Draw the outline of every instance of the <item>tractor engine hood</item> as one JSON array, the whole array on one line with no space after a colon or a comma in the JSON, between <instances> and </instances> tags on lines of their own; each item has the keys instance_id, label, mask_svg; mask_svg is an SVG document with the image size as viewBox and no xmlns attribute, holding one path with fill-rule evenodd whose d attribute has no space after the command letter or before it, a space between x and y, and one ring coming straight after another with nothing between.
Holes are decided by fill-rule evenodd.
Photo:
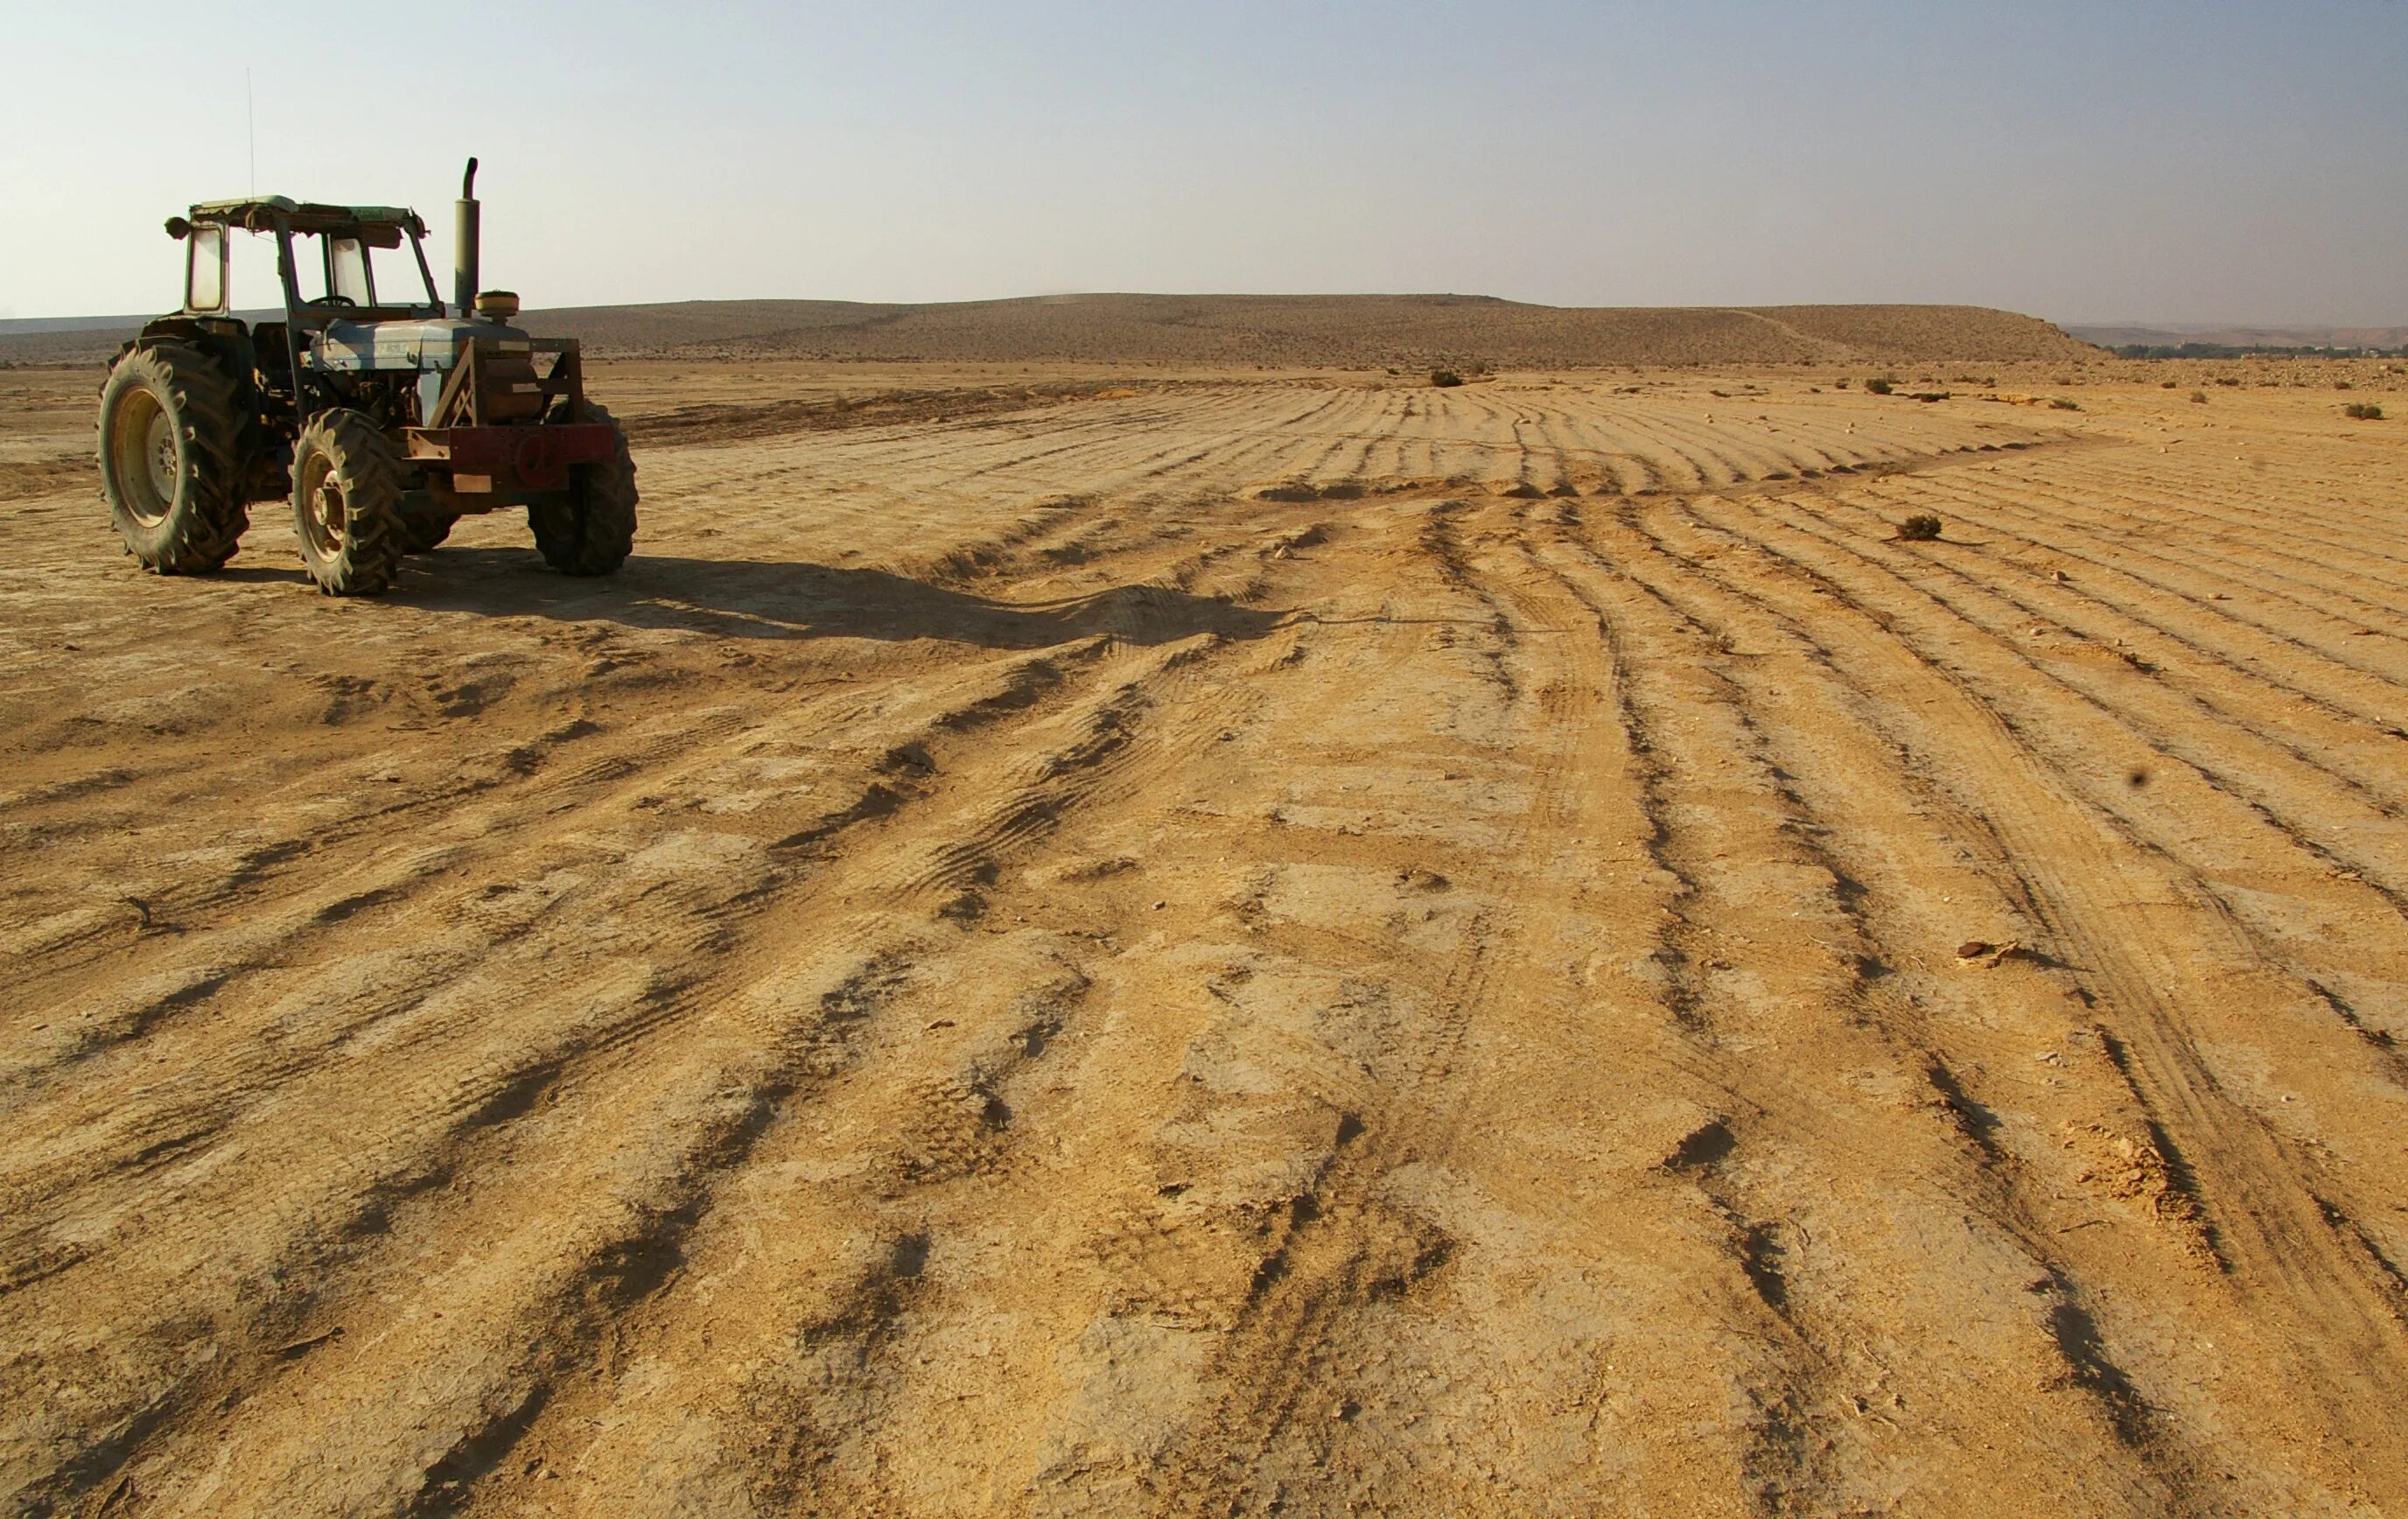
<instances>
[{"instance_id":1,"label":"tractor engine hood","mask_svg":"<svg viewBox=\"0 0 2408 1519\"><path fill-rule=\"evenodd\" d=\"M378 322L330 321L305 360L308 366L330 372L448 370L453 365L457 349L464 338L474 338L509 351L525 351L532 337L522 329L488 321L438 318Z\"/></svg>"}]
</instances>

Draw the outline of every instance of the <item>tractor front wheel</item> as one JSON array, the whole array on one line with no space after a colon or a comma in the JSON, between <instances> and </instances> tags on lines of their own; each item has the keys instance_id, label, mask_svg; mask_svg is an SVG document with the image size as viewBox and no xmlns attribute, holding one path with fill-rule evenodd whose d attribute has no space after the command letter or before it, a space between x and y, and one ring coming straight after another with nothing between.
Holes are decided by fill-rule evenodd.
<instances>
[{"instance_id":1,"label":"tractor front wheel","mask_svg":"<svg viewBox=\"0 0 2408 1519\"><path fill-rule=\"evenodd\" d=\"M215 571L234 555L248 522L242 487L246 471L235 384L207 352L184 343L160 343L127 352L113 365L102 389L97 449L104 495L126 549L146 566L163 575Z\"/></svg>"},{"instance_id":2,"label":"tractor front wheel","mask_svg":"<svg viewBox=\"0 0 2408 1519\"><path fill-rule=\"evenodd\" d=\"M295 445L293 470L295 524L305 566L324 595L374 595L388 589L408 546L400 503L402 468L396 451L373 418L354 409L336 408L317 414L302 429Z\"/></svg>"},{"instance_id":3,"label":"tractor front wheel","mask_svg":"<svg viewBox=\"0 0 2408 1519\"><path fill-rule=\"evenodd\" d=\"M405 515L403 528L406 552L414 554L431 552L448 538L458 519L452 515L440 512L421 512Z\"/></svg>"},{"instance_id":4,"label":"tractor front wheel","mask_svg":"<svg viewBox=\"0 0 2408 1519\"><path fill-rule=\"evenodd\" d=\"M614 425L614 452L609 460L571 466L571 485L566 499L530 505L528 517L539 550L552 567L573 576L601 576L615 572L631 553L637 527L638 494L635 471L624 435L607 409L589 402L576 420ZM556 409L552 421L568 421L565 401Z\"/></svg>"}]
</instances>

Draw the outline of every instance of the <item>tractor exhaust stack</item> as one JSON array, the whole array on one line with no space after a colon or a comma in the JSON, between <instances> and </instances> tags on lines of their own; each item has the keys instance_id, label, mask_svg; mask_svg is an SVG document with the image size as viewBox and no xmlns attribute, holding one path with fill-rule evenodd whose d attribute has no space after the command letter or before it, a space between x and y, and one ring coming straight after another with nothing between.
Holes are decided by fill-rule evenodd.
<instances>
[{"instance_id":1,"label":"tractor exhaust stack","mask_svg":"<svg viewBox=\"0 0 2408 1519\"><path fill-rule=\"evenodd\" d=\"M479 161L473 156L467 159L461 198L455 202L455 265L454 291L456 316L465 320L471 317L479 286L480 234L480 204L474 196L473 183Z\"/></svg>"}]
</instances>

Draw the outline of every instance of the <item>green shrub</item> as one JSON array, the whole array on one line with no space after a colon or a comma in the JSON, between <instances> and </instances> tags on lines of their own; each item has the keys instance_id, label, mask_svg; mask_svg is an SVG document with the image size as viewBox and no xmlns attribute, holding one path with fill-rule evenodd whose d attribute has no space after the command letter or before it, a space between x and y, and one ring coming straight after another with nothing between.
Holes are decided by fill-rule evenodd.
<instances>
[{"instance_id":1,"label":"green shrub","mask_svg":"<svg viewBox=\"0 0 2408 1519\"><path fill-rule=\"evenodd\" d=\"M1893 394L1894 382L1886 378L1872 378L1866 381L1865 388L1869 393L1879 395L1887 395Z\"/></svg>"},{"instance_id":2,"label":"green shrub","mask_svg":"<svg viewBox=\"0 0 2408 1519\"><path fill-rule=\"evenodd\" d=\"M1897 536L1901 539L1912 541L1935 541L1942 536L1942 524L1938 516L1928 514L1915 514L1908 517L1899 524Z\"/></svg>"},{"instance_id":3,"label":"green shrub","mask_svg":"<svg viewBox=\"0 0 2408 1519\"><path fill-rule=\"evenodd\" d=\"M1440 368L1433 370L1430 375L1430 381L1433 386L1443 388L1460 386L1465 383L1463 377L1456 370Z\"/></svg>"},{"instance_id":4,"label":"green shrub","mask_svg":"<svg viewBox=\"0 0 2408 1519\"><path fill-rule=\"evenodd\" d=\"M2385 413L2379 405L2362 403L2352 403L2344 408L2344 415L2355 420L2371 421L2382 421Z\"/></svg>"}]
</instances>

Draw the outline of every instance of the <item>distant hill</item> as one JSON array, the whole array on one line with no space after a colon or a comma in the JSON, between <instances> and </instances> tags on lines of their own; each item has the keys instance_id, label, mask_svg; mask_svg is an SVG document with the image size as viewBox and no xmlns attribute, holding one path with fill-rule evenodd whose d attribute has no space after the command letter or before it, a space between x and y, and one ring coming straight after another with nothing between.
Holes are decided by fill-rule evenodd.
<instances>
[{"instance_id":1,"label":"distant hill","mask_svg":"<svg viewBox=\"0 0 2408 1519\"><path fill-rule=\"evenodd\" d=\"M2408 326L2258 326L2236 324L2128 323L2124 324L2069 324L2065 330L2073 337L2103 348L2143 347L2170 349L2188 345L2238 349L2365 349L2395 351L2408 347Z\"/></svg>"},{"instance_id":2,"label":"distant hill","mask_svg":"<svg viewBox=\"0 0 2408 1519\"><path fill-rule=\"evenodd\" d=\"M1620 365L1672 365L1824 362L1883 364L2005 362L2078 357L2094 351L2040 319L1984 308L1903 305L1670 308L1554 308L1463 295L1295 296L1090 294L924 305L779 300L692 302L529 311L524 322L540 334L581 337L596 354L1002 363L1057 361L1224 366L1484 365L1502 368ZM125 334L122 329L13 334L0 326L0 360L38 363L105 359Z\"/></svg>"},{"instance_id":3,"label":"distant hill","mask_svg":"<svg viewBox=\"0 0 2408 1519\"><path fill-rule=\"evenodd\" d=\"M1850 361L2003 360L2073 356L2090 351L2038 319L1976 308L1880 306L1741 308L1567 308L1527 305L1482 296L1195 296L1096 294L917 306L794 301L704 302L552 310L533 317L545 330L581 337L600 351L978 362L1060 360L1197 365L1308 365L1482 364L1498 367Z\"/></svg>"}]
</instances>

